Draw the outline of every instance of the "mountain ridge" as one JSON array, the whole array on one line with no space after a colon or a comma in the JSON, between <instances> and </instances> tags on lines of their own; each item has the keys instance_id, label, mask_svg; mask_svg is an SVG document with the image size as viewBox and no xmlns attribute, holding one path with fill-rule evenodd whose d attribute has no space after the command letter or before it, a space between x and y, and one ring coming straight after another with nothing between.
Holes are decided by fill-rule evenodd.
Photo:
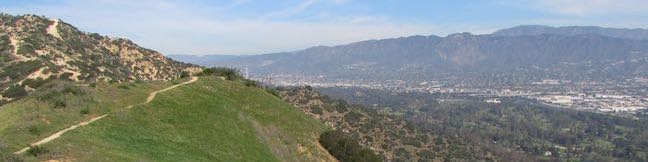
<instances>
[{"instance_id":1,"label":"mountain ridge","mask_svg":"<svg viewBox=\"0 0 648 162\"><path fill-rule=\"evenodd\" d=\"M396 78L408 80L425 80L442 77L455 76L497 75L505 73L527 78L534 76L542 78L554 78L576 80L642 77L648 76L646 62L648 62L648 41L613 37L600 34L586 34L570 35L550 34L505 36L489 34L475 35L468 33L456 33L445 37L433 36L416 36L364 41L336 46L317 46L297 51L248 56L212 62L211 65L227 66L241 69L248 68L251 74L256 75L287 74L285 75L323 76L334 79L365 79L385 80Z\"/></svg>"},{"instance_id":2,"label":"mountain ridge","mask_svg":"<svg viewBox=\"0 0 648 162\"><path fill-rule=\"evenodd\" d=\"M616 28L593 26L568 26L556 27L540 25L521 25L515 27L499 30L491 34L493 35L500 36L508 36L531 35L551 34L562 35L572 35L595 34L602 35L611 37L631 39L638 40L643 40L648 39L648 29L640 28Z\"/></svg>"},{"instance_id":3,"label":"mountain ridge","mask_svg":"<svg viewBox=\"0 0 648 162\"><path fill-rule=\"evenodd\" d=\"M80 31L75 27L58 19L50 19L43 16L30 15L14 16L6 14L0 14L0 57L0 64L1 68L0 75L0 89L2 93L0 102L7 102L24 95L51 79L62 79L74 81L114 81L118 82L140 80L170 80L179 78L181 73L195 73L201 69L197 66L169 59L160 53L156 51L141 47L129 40L121 38L112 38L93 33L88 33Z\"/></svg>"},{"instance_id":4,"label":"mountain ridge","mask_svg":"<svg viewBox=\"0 0 648 162\"><path fill-rule=\"evenodd\" d=\"M555 68L561 62L570 62L574 63L591 61L600 62L613 62L645 57L647 44L643 41L626 40L615 38L593 35L565 36L550 35L532 36L498 37L487 35L452 35L446 38L430 37L411 37L378 41L372 41L356 43L343 46L311 48L296 52L264 55L247 57L220 63L240 68L248 67L253 71L263 74L278 73L287 73L298 74L302 71L307 74L314 75L321 73L334 77L338 76L345 77L359 75L365 77L372 77L362 75L362 71L374 74L387 69L393 69L402 72L412 71L413 75L433 75L458 72L478 72L483 71L494 73L523 67L531 68L525 65L537 65L546 68ZM384 78L399 76L397 73L387 74Z\"/></svg>"}]
</instances>

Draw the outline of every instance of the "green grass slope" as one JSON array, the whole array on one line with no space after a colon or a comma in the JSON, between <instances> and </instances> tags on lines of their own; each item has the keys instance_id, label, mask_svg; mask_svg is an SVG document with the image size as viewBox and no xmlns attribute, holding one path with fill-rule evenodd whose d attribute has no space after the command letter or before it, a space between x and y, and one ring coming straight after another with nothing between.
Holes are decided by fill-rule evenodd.
<instances>
[{"instance_id":1,"label":"green grass slope","mask_svg":"<svg viewBox=\"0 0 648 162\"><path fill-rule=\"evenodd\" d=\"M318 145L317 137L329 128L300 112L293 107L261 89L247 86L239 81L228 81L213 77L202 77L197 81L159 94L151 103L135 106L131 109L118 108L104 110L112 112L107 117L83 127L68 132L59 138L42 146L47 152L38 156L24 155L18 156L28 161L56 160L67 161L328 161L332 160L326 151ZM136 103L144 101L147 93L170 85L166 83L141 83L128 89L111 86L109 91L121 91L134 93L129 95L113 96L125 102L113 103L116 107L126 107L132 99ZM14 123L0 130L0 136L6 148L16 150L38 139L5 140L16 136L13 134L29 134L29 130L17 129ZM0 108L1 119L14 119L32 113L39 113L28 110L13 110L24 105L29 105L29 101L11 103ZM107 92L103 91L91 91L85 96L91 96L93 104L101 105L105 100L98 100ZM83 95L70 95L70 98L83 98ZM37 102L36 97L28 97ZM82 113L69 112L78 115ZM12 115L17 117L3 117Z\"/></svg>"},{"instance_id":2,"label":"green grass slope","mask_svg":"<svg viewBox=\"0 0 648 162\"><path fill-rule=\"evenodd\" d=\"M0 149L5 150L15 151L29 145L29 144L82 121L113 111L121 109L129 105L135 104L144 101L150 92L173 85L171 83L163 82L110 84L103 82L99 82L93 87L87 84L78 84L60 81L55 82L44 86L29 96L20 100L0 106L0 140Z\"/></svg>"}]
</instances>

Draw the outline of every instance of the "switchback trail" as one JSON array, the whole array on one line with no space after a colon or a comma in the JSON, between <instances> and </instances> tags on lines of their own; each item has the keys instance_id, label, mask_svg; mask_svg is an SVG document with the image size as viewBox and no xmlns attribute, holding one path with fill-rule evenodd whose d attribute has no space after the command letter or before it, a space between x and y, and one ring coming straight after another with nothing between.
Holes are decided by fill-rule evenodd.
<instances>
[{"instance_id":1,"label":"switchback trail","mask_svg":"<svg viewBox=\"0 0 648 162\"><path fill-rule=\"evenodd\" d=\"M44 144L49 142L60 137L60 136L66 132L91 123L107 116L109 114L107 113L98 117L91 118L91 119L69 127L53 134L49 136L31 144L30 145L30 146L24 148L18 151L14 152L14 154L21 154L25 152L31 148L32 147ZM150 93L146 99L146 101L139 104L145 104L149 103L155 98L158 93L170 90L178 87L179 86L185 85L194 82L198 80L198 77L192 77L189 81L174 85L161 90L155 91ZM129 109L133 107L133 105L128 105L130 106L125 107L125 109Z\"/></svg>"}]
</instances>

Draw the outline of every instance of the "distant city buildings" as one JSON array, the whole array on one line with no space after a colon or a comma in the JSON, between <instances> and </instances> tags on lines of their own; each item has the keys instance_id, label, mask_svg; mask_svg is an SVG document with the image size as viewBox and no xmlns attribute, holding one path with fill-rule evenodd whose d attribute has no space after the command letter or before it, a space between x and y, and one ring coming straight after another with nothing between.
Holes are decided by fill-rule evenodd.
<instances>
[{"instance_id":1,"label":"distant city buildings","mask_svg":"<svg viewBox=\"0 0 648 162\"><path fill-rule=\"evenodd\" d=\"M498 99L496 98L492 98L494 99L488 99L484 101L487 103L498 104L502 102Z\"/></svg>"},{"instance_id":2,"label":"distant city buildings","mask_svg":"<svg viewBox=\"0 0 648 162\"><path fill-rule=\"evenodd\" d=\"M579 110L607 113L634 113L640 110L648 109L648 95L645 90L648 86L648 82L644 82L644 78L631 79L626 82L621 83L613 82L589 82L585 81L575 82L568 80L547 79L531 82L527 85L505 86L476 86L469 84L458 84L452 81L434 80L409 81L399 80L358 80L330 79L324 76L271 75L273 76L268 76L252 78L272 85L281 86L300 86L309 85L315 87L351 87L402 92L445 93L456 93L467 94L473 96L478 96L489 97L484 102L493 104L497 104L501 103L498 97L523 97L540 101L547 104L555 106Z\"/></svg>"}]
</instances>

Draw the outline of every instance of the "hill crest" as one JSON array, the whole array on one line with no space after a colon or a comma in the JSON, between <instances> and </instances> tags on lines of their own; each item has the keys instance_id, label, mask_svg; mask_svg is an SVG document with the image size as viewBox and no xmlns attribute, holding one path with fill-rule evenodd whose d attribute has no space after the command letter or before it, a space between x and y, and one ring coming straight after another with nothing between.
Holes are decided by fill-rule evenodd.
<instances>
[{"instance_id":1,"label":"hill crest","mask_svg":"<svg viewBox=\"0 0 648 162\"><path fill-rule=\"evenodd\" d=\"M42 16L30 15L14 16L6 14L0 14L0 93L0 102L10 101L21 96L39 86L44 82L56 78L74 81L114 81L119 82L137 80L169 80L178 78L183 72L187 73L198 72L199 66L178 62L167 58L158 52L141 47L129 40L120 38L112 38L93 33L80 32L76 27L57 19L50 19Z\"/></svg>"}]
</instances>

